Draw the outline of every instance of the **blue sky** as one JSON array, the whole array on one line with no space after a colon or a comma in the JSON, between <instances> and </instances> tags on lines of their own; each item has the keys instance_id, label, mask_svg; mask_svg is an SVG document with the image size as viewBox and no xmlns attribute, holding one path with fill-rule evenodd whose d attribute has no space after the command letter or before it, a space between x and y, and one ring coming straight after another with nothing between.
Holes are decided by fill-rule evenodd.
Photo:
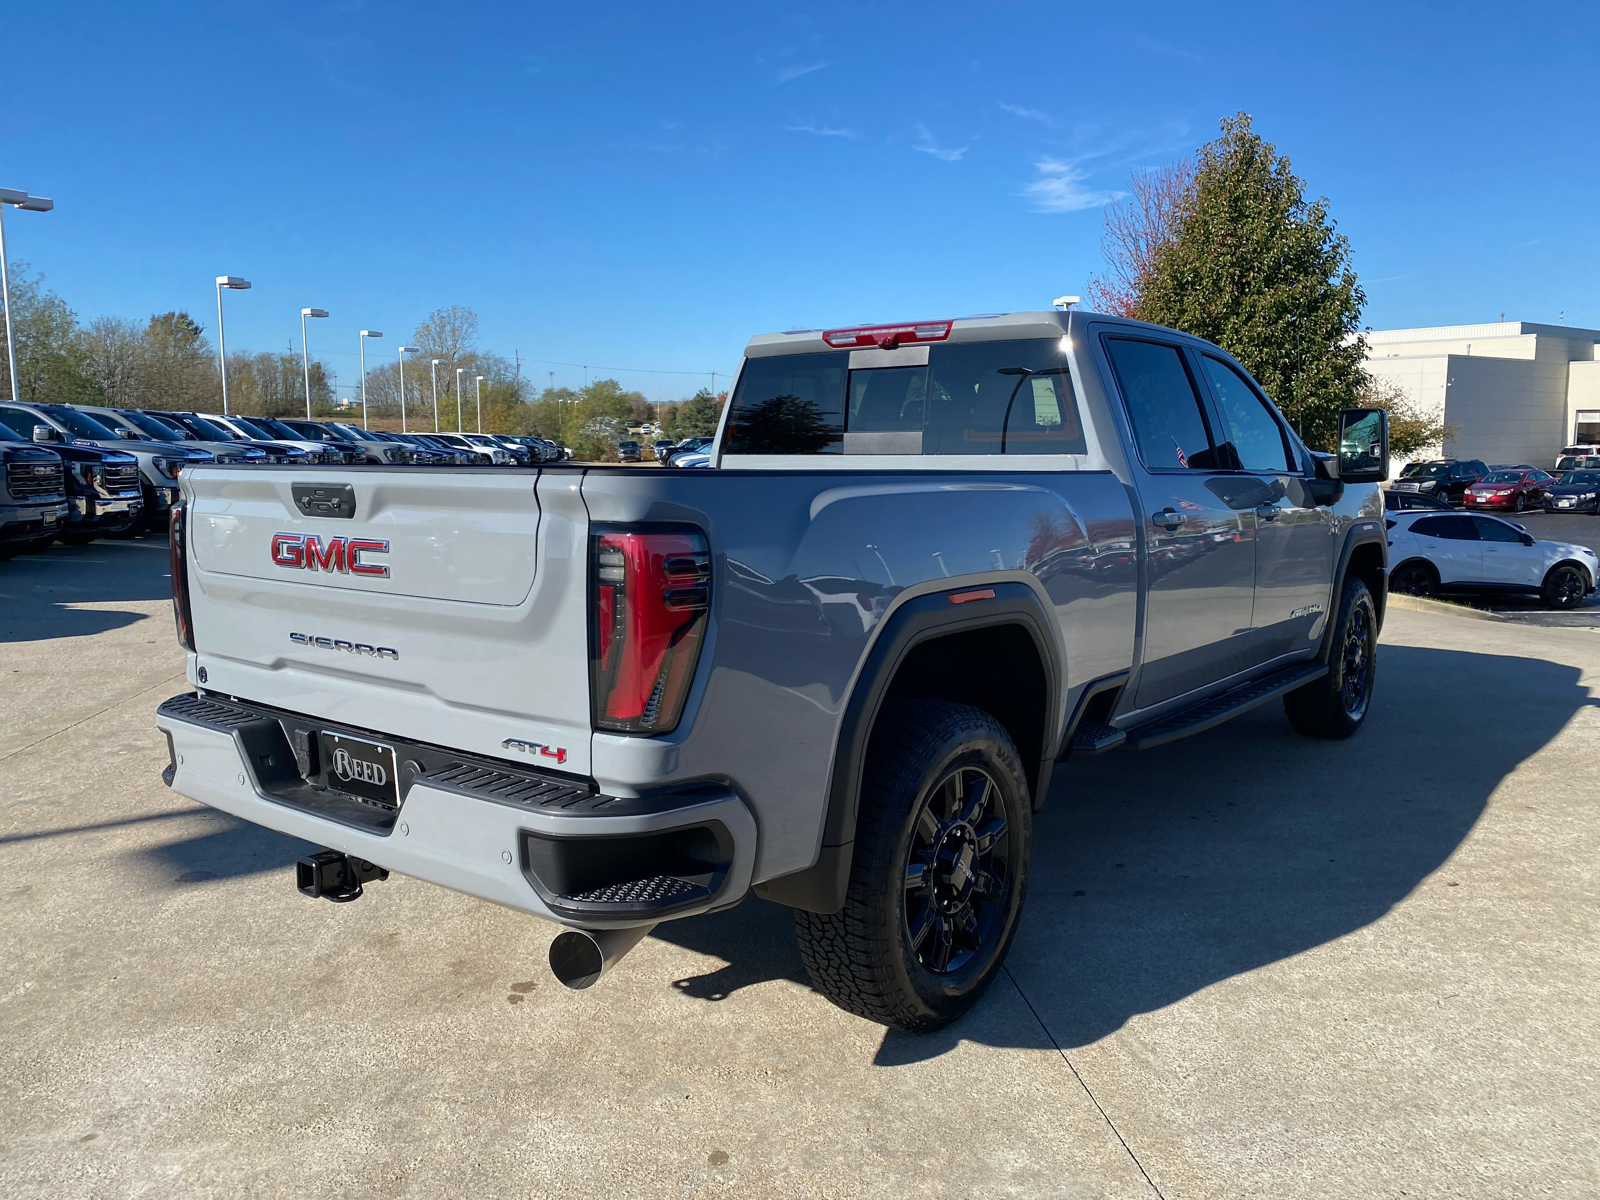
<instances>
[{"instance_id":1,"label":"blue sky","mask_svg":"<svg viewBox=\"0 0 1600 1200\"><path fill-rule=\"evenodd\" d=\"M484 347L521 358L536 381L581 384L580 363L667 400L733 368L753 332L1044 307L1097 270L1103 205L1139 166L1169 161L1212 137L1219 117L1243 108L1333 208L1370 296L1365 322L1377 328L1511 318L1599 326L1600 154L1596 152L1597 5L1230 5L924 4L897 6L232 3L13 4L4 15L5 102L0 108L0 184L55 198L52 214L6 213L10 254L30 262L85 317L186 308L213 327L215 274L244 275L256 286L228 298L229 347L298 348L300 307L330 310L313 328L311 349L353 383L358 328L383 329L382 356L432 308L458 302L481 314ZM616 373L615 366L702 374Z\"/></svg>"}]
</instances>

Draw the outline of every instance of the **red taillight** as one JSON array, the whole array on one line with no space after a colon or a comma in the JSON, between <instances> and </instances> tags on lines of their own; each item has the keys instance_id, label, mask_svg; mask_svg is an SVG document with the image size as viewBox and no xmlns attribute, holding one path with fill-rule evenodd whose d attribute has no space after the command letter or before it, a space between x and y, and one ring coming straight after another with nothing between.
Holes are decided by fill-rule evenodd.
<instances>
[{"instance_id":1,"label":"red taillight","mask_svg":"<svg viewBox=\"0 0 1600 1200\"><path fill-rule=\"evenodd\" d=\"M600 532L592 539L591 562L593 595L590 664L592 717L594 728L632 733L662 734L676 727L693 676L709 610L710 560L705 539L700 533L676 530L655 532Z\"/></svg>"},{"instance_id":2,"label":"red taillight","mask_svg":"<svg viewBox=\"0 0 1600 1200\"><path fill-rule=\"evenodd\" d=\"M905 344L946 340L950 334L952 321L940 321L831 330L824 332L823 339L829 345L836 348L863 348L867 347L890 348Z\"/></svg>"},{"instance_id":3,"label":"red taillight","mask_svg":"<svg viewBox=\"0 0 1600 1200\"><path fill-rule=\"evenodd\" d=\"M170 512L169 537L170 570L172 583L173 605L178 640L185 649L193 652L194 646L185 536L186 505L183 501L173 505Z\"/></svg>"}]
</instances>

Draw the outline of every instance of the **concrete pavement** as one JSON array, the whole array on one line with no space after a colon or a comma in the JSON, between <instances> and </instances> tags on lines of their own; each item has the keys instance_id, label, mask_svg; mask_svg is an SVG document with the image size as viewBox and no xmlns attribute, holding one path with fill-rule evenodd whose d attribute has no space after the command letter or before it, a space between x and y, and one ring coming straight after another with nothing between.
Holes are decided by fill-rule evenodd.
<instances>
[{"instance_id":1,"label":"concrete pavement","mask_svg":"<svg viewBox=\"0 0 1600 1200\"><path fill-rule=\"evenodd\" d=\"M1397 610L1386 628L1373 721L1354 741L1331 746L1296 738L1275 706L1157 752L1110 755L1063 769L1037 826L1036 877L1008 971L972 1015L932 1038L892 1034L835 1010L806 987L784 910L754 899L715 917L665 925L591 992L565 992L543 966L549 926L398 876L350 906L308 901L293 891L292 864L305 845L195 806L160 785L165 750L151 713L183 686L158 541L62 549L0 565L0 805L0 1068L0 1190L14 1194L805 1196L1592 1196L1600 1187L1594 812L1600 638L1587 630L1539 629Z\"/></svg>"}]
</instances>

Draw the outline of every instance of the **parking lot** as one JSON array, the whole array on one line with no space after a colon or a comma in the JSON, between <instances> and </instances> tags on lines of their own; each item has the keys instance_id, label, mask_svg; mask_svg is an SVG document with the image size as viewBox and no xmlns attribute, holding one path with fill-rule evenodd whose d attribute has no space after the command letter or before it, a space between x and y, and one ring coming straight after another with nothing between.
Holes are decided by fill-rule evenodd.
<instances>
[{"instance_id":1,"label":"parking lot","mask_svg":"<svg viewBox=\"0 0 1600 1200\"><path fill-rule=\"evenodd\" d=\"M149 539L57 549L0 565L4 899L0 1190L13 1195L247 1194L350 1195L1329 1197L1591 1196L1600 1190L1596 890L1600 638L1587 628L1544 628L1395 610L1384 632L1374 717L1352 742L1314 743L1295 737L1275 705L1159 751L1108 755L1062 769L1036 829L1036 878L1007 971L976 1010L940 1035L909 1037L848 1017L809 990L782 909L756 899L716 916L665 925L591 992L565 992L544 967L551 927L476 900L396 876L350 906L310 901L294 891L292 863L308 846L194 805L164 788L155 705L186 687L167 600L165 543ZM1526 518L1536 536L1571 538L1594 517Z\"/></svg>"}]
</instances>

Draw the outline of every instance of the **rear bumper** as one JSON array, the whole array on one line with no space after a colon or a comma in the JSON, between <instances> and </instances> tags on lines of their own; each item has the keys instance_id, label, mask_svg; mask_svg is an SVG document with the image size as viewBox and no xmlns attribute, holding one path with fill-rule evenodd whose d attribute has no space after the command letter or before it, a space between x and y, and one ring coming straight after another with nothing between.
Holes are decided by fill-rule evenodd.
<instances>
[{"instance_id":1,"label":"rear bumper","mask_svg":"<svg viewBox=\"0 0 1600 1200\"><path fill-rule=\"evenodd\" d=\"M756 825L741 798L723 788L642 800L602 797L584 783L358 730L350 733L395 744L396 758L423 769L401 771L402 797L397 810L380 809L317 785L321 775L304 775L304 742L290 743L303 719L253 705L185 693L160 706L156 724L167 735L173 760L163 778L180 794L246 820L477 897L577 928L621 928L703 913L736 904L748 890L756 849ZM317 728L339 733L339 725L315 722Z\"/></svg>"}]
</instances>

